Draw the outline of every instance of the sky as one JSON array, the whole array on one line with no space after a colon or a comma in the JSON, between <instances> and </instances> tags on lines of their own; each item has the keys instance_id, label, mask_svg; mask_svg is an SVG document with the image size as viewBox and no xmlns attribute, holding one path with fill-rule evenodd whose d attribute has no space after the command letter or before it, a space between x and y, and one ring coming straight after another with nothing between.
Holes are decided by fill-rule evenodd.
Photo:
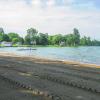
<instances>
[{"instance_id":1,"label":"sky","mask_svg":"<svg viewBox=\"0 0 100 100\"><path fill-rule=\"evenodd\" d=\"M100 40L100 0L0 0L0 27L4 28L5 32L5 33L14 32L19 33L21 37L22 35L23 37L26 35L26 31L27 29L32 27L37 29L39 32L48 33L51 35L54 34L68 34L72 32L73 28L78 28L82 36L87 35L85 36L89 36L93 39L97 39Z\"/></svg>"}]
</instances>

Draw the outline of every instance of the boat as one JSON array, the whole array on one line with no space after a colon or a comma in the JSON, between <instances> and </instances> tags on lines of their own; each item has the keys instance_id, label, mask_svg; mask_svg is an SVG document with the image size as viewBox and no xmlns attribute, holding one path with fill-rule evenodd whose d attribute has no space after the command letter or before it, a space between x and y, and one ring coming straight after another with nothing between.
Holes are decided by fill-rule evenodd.
<instances>
[{"instance_id":1,"label":"boat","mask_svg":"<svg viewBox=\"0 0 100 100\"><path fill-rule=\"evenodd\" d=\"M18 49L18 51L22 51L29 50L38 50L35 48L28 48L26 49Z\"/></svg>"}]
</instances>

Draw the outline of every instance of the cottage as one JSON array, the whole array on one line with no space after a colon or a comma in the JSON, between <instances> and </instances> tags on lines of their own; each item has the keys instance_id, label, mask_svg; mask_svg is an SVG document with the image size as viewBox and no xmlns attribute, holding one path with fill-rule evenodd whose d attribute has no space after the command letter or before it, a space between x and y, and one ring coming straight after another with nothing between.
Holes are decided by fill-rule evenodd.
<instances>
[{"instance_id":1,"label":"cottage","mask_svg":"<svg viewBox=\"0 0 100 100\"><path fill-rule=\"evenodd\" d=\"M35 41L31 41L31 44L36 45L36 41L34 40Z\"/></svg>"},{"instance_id":2,"label":"cottage","mask_svg":"<svg viewBox=\"0 0 100 100\"><path fill-rule=\"evenodd\" d=\"M16 45L19 46L23 44L21 42L17 42Z\"/></svg>"},{"instance_id":3,"label":"cottage","mask_svg":"<svg viewBox=\"0 0 100 100\"><path fill-rule=\"evenodd\" d=\"M65 46L65 42L62 41L58 44L61 46Z\"/></svg>"},{"instance_id":4,"label":"cottage","mask_svg":"<svg viewBox=\"0 0 100 100\"><path fill-rule=\"evenodd\" d=\"M1 42L1 45L7 47L11 47L12 46L12 42L8 42L5 41Z\"/></svg>"}]
</instances>

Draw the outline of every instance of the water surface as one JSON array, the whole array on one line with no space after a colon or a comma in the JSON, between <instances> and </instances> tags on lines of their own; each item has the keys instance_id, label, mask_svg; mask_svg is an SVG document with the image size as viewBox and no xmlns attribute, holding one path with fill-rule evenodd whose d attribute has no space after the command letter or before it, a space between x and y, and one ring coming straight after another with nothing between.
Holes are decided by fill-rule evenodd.
<instances>
[{"instance_id":1,"label":"water surface","mask_svg":"<svg viewBox=\"0 0 100 100\"><path fill-rule=\"evenodd\" d=\"M43 57L51 59L62 60L67 60L76 61L84 63L95 64L100 65L100 47L94 46L92 47L60 47L62 48L58 47L39 47L35 48L38 50L31 50L19 51L19 49L24 48L25 48L25 49L29 47L10 47L0 48L1 53L2 52L6 51L4 52L15 53L20 55L29 56L36 56Z\"/></svg>"}]
</instances>

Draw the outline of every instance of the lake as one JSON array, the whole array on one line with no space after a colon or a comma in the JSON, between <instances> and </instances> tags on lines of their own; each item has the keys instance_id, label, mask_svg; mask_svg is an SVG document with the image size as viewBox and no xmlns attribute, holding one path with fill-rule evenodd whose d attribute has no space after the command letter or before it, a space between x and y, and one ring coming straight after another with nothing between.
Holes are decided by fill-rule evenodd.
<instances>
[{"instance_id":1,"label":"lake","mask_svg":"<svg viewBox=\"0 0 100 100\"><path fill-rule=\"evenodd\" d=\"M0 48L0 52L4 52L15 53L19 55L29 56L33 56L46 58L60 60L64 60L68 61L66 60L76 61L84 63L95 64L100 65L100 47L95 46L92 46L88 47L36 47L37 50L31 50L19 51L19 49L24 49L22 48L27 49L29 48L27 47L8 47Z\"/></svg>"}]
</instances>

